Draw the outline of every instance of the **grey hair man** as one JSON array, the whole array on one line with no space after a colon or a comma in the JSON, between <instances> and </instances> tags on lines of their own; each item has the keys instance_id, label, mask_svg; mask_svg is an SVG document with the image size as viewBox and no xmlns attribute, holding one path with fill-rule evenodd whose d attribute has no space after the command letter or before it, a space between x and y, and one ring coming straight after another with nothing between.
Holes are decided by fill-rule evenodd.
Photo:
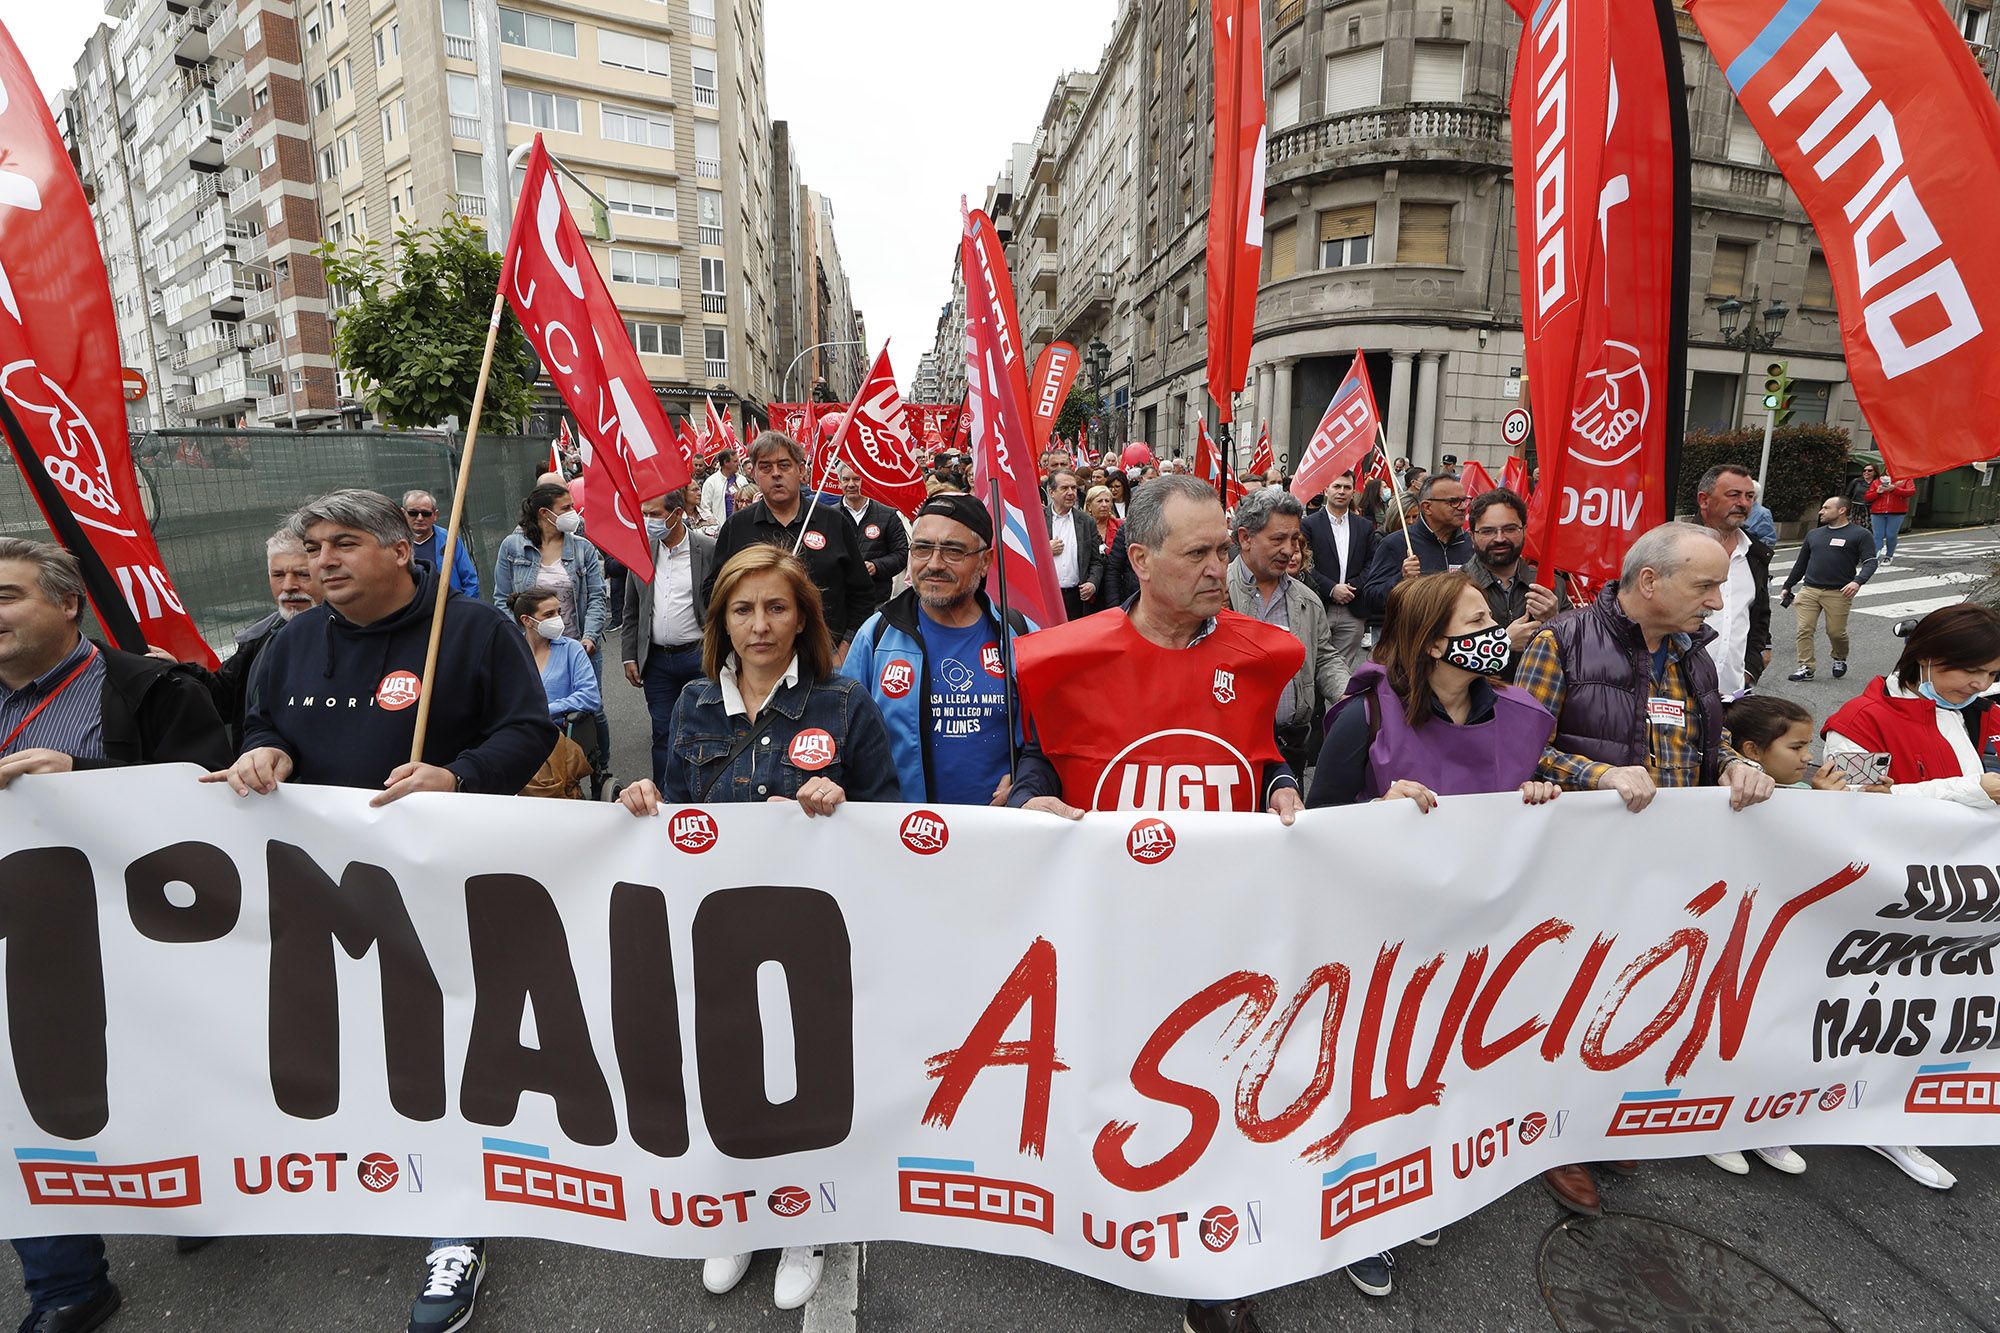
<instances>
[{"instance_id":1,"label":"grey hair man","mask_svg":"<svg viewBox=\"0 0 2000 1333\"><path fill-rule=\"evenodd\" d=\"M444 543L448 534L446 527L438 526L442 515L435 497L428 491L413 489L404 494L402 503L412 536L413 557L435 569L439 568ZM452 590L475 599L479 597L479 582L464 530L453 548L452 572L449 583Z\"/></svg>"},{"instance_id":2,"label":"grey hair man","mask_svg":"<svg viewBox=\"0 0 2000 1333\"><path fill-rule=\"evenodd\" d=\"M256 662L271 638L297 615L317 605L321 598L301 541L287 527L272 534L265 543L267 578L276 609L235 635L236 650L215 672L196 664L187 664L183 669L203 681L218 712L228 725L232 755L240 747L248 688ZM164 648L149 649L151 656L174 660Z\"/></svg>"},{"instance_id":3,"label":"grey hair man","mask_svg":"<svg viewBox=\"0 0 2000 1333\"><path fill-rule=\"evenodd\" d=\"M1285 685L1276 705L1275 733L1281 752L1294 773L1304 773L1312 723L1343 696L1350 673L1349 663L1333 644L1326 610L1319 596L1298 576L1304 562L1303 504L1287 491L1271 486L1252 491L1236 504L1233 519L1238 555L1230 566L1228 580L1229 605L1236 612L1289 631L1305 647L1305 659L1295 677Z\"/></svg>"},{"instance_id":4,"label":"grey hair man","mask_svg":"<svg viewBox=\"0 0 2000 1333\"><path fill-rule=\"evenodd\" d=\"M1722 607L1714 622L1716 635L1707 649L1715 662L1723 695L1730 698L1756 683L1771 657L1769 572L1773 548L1754 537L1745 527L1756 501L1756 483L1750 471L1742 464L1726 463L1710 468L1697 483L1697 503L1701 524L1716 536L1729 560L1728 571L1721 590Z\"/></svg>"},{"instance_id":5,"label":"grey hair man","mask_svg":"<svg viewBox=\"0 0 2000 1333\"><path fill-rule=\"evenodd\" d=\"M1401 580L1425 574L1460 570L1474 561L1475 553L1464 526L1469 502L1463 485L1455 476L1426 476L1416 490L1416 504L1404 529L1380 536L1363 585L1363 599L1372 617L1384 613L1389 593ZM1411 468L1411 474L1421 474L1421 469Z\"/></svg>"}]
</instances>

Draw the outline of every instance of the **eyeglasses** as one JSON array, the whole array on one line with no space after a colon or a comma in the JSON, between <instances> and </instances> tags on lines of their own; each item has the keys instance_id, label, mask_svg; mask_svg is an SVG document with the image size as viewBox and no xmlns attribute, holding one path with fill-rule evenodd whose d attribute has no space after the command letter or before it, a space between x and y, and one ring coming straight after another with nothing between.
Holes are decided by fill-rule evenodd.
<instances>
[{"instance_id":1,"label":"eyeglasses","mask_svg":"<svg viewBox=\"0 0 2000 1333\"><path fill-rule=\"evenodd\" d=\"M909 547L909 554L913 561L926 562L934 557L940 558L949 564L958 564L991 548L984 546L970 548L958 543L912 542Z\"/></svg>"},{"instance_id":2,"label":"eyeglasses","mask_svg":"<svg viewBox=\"0 0 2000 1333\"><path fill-rule=\"evenodd\" d=\"M436 516L437 510L429 508L409 508L405 511L407 516L414 518L432 518Z\"/></svg>"},{"instance_id":3,"label":"eyeglasses","mask_svg":"<svg viewBox=\"0 0 2000 1333\"><path fill-rule=\"evenodd\" d=\"M1469 497L1446 498L1435 496L1424 502L1443 505L1455 508L1465 508L1469 506L1470 501Z\"/></svg>"},{"instance_id":4,"label":"eyeglasses","mask_svg":"<svg viewBox=\"0 0 2000 1333\"><path fill-rule=\"evenodd\" d=\"M1502 527L1482 527L1474 530L1474 535L1483 538L1503 537L1512 538L1519 538L1525 530L1522 524L1510 524Z\"/></svg>"}]
</instances>

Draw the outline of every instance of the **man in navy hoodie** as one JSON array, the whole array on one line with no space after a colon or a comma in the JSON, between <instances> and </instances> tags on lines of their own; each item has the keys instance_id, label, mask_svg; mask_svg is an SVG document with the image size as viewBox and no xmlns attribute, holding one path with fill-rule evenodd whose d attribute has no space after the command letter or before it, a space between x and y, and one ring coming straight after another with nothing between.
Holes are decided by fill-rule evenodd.
<instances>
[{"instance_id":1,"label":"man in navy hoodie","mask_svg":"<svg viewBox=\"0 0 2000 1333\"><path fill-rule=\"evenodd\" d=\"M253 668L241 755L233 766L204 779L227 782L240 795L271 792L284 781L374 789L376 807L421 790L516 795L536 773L558 739L543 688L523 637L494 607L448 590L422 762L409 762L425 653L439 584L434 570L412 562L412 536L401 509L382 494L348 488L313 500L291 516L286 525L303 543L324 603L300 614L267 647ZM485 1268L483 1240L441 1239L431 1242L424 1288L413 1306L410 1333L441 1333L468 1323Z\"/></svg>"}]
</instances>

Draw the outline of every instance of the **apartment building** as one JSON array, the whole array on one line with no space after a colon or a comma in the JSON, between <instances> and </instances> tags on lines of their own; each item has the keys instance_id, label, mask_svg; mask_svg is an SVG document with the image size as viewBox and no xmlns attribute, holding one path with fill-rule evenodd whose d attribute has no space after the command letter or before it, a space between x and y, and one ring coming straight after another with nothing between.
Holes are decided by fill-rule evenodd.
<instances>
[{"instance_id":1,"label":"apartment building","mask_svg":"<svg viewBox=\"0 0 2000 1333\"><path fill-rule=\"evenodd\" d=\"M910 400L915 403L940 404L950 401L944 397L938 359L936 352L924 352L920 358L919 365L913 384Z\"/></svg>"},{"instance_id":2,"label":"apartment building","mask_svg":"<svg viewBox=\"0 0 2000 1333\"><path fill-rule=\"evenodd\" d=\"M1295 458L1358 351L1365 359L1393 450L1433 466L1446 455L1495 463L1505 454L1499 421L1519 401L1523 346L1507 102L1521 24L1502 0L1269 0L1264 9L1268 122L1265 238L1249 378L1234 413L1247 442L1265 420L1280 458ZM1119 433L1189 457L1197 419L1216 420L1206 387L1205 245L1213 130L1211 24L1202 0L1126 0L1096 72L1059 76L1024 163L1018 148L988 198L988 210L1021 224L1007 236L1024 336L1032 352L1052 338L1109 349L1108 396L1127 407ZM1693 154L1687 403L1689 426L1761 425L1763 410L1750 391L1767 359L1788 359L1798 390L1793 420L1845 425L1863 450L1871 440L1847 379L1829 273L1813 229L1742 111L1692 21L1682 14L1678 27ZM1996 68L1988 0L1941 0L1988 72ZM954 301L941 313L935 352L943 368L962 355L962 290L954 273ZM1776 347L1753 354L1725 335L1731 327L1776 331Z\"/></svg>"}]
</instances>

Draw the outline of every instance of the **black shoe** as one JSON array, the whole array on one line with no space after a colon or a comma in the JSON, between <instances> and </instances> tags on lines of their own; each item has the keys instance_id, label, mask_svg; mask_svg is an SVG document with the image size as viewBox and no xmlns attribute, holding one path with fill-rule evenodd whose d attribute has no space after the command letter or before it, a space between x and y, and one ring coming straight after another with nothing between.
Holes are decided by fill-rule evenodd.
<instances>
[{"instance_id":1,"label":"black shoe","mask_svg":"<svg viewBox=\"0 0 2000 1333\"><path fill-rule=\"evenodd\" d=\"M108 1281L93 1295L82 1302L28 1315L19 1327L19 1333L86 1333L103 1325L121 1305L121 1295L116 1286Z\"/></svg>"},{"instance_id":2,"label":"black shoe","mask_svg":"<svg viewBox=\"0 0 2000 1333\"><path fill-rule=\"evenodd\" d=\"M1187 1305L1184 1320L1184 1333L1262 1333L1255 1315L1255 1301L1246 1298L1218 1306L1204 1306L1191 1302Z\"/></svg>"},{"instance_id":3,"label":"black shoe","mask_svg":"<svg viewBox=\"0 0 2000 1333\"><path fill-rule=\"evenodd\" d=\"M195 1253L213 1243L216 1237L210 1236L184 1236L175 1238L175 1251L177 1255L187 1255Z\"/></svg>"},{"instance_id":4,"label":"black shoe","mask_svg":"<svg viewBox=\"0 0 2000 1333\"><path fill-rule=\"evenodd\" d=\"M1389 1251L1355 1261L1346 1268L1347 1275L1357 1288L1371 1297L1385 1297L1393 1291L1392 1269L1394 1265L1393 1256Z\"/></svg>"},{"instance_id":5,"label":"black shoe","mask_svg":"<svg viewBox=\"0 0 2000 1333\"><path fill-rule=\"evenodd\" d=\"M1799 682L1814 679L1814 667L1809 665L1799 665L1788 675L1787 679L1793 682Z\"/></svg>"},{"instance_id":6,"label":"black shoe","mask_svg":"<svg viewBox=\"0 0 2000 1333\"><path fill-rule=\"evenodd\" d=\"M1848 665L1845 660L1833 659L1831 665L1831 673L1834 679L1842 678L1847 674Z\"/></svg>"},{"instance_id":7,"label":"black shoe","mask_svg":"<svg viewBox=\"0 0 2000 1333\"><path fill-rule=\"evenodd\" d=\"M467 1245L452 1245L431 1251L427 1257L427 1279L425 1287L413 1305L406 1333L451 1333L464 1327L471 1321L478 1288L486 1271L483 1240Z\"/></svg>"}]
</instances>

